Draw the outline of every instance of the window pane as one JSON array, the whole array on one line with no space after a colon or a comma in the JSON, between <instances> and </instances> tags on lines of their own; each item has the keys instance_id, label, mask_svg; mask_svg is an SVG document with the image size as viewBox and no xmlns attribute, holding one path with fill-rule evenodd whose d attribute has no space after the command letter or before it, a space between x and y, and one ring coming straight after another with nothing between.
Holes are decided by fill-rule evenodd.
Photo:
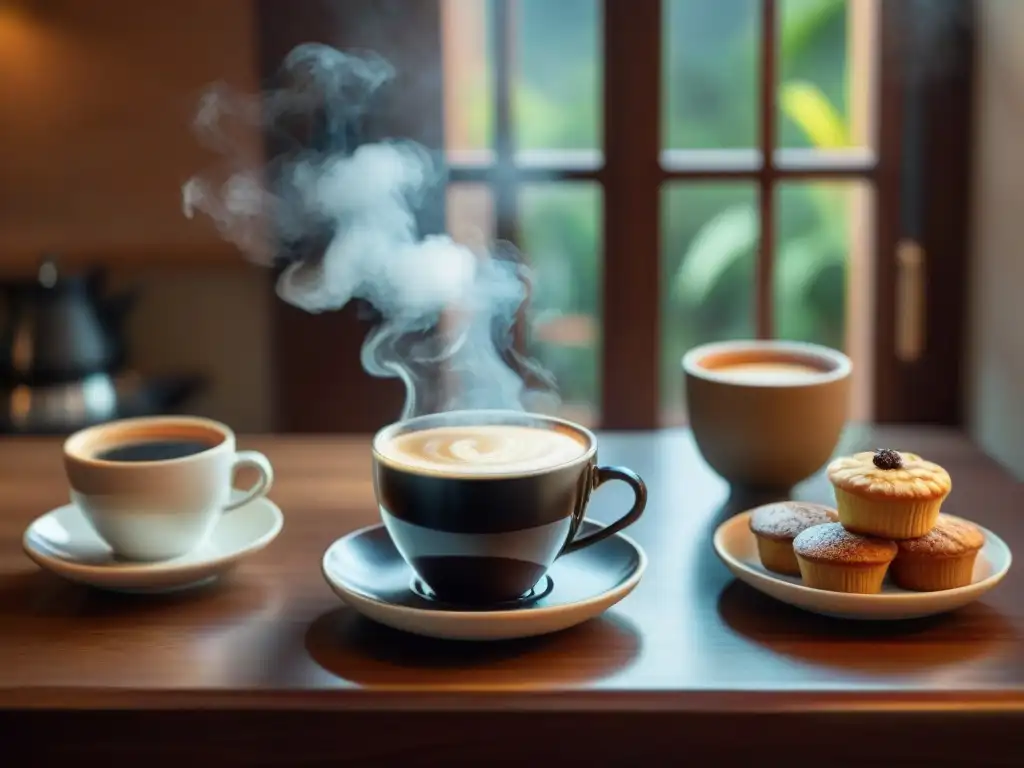
<instances>
[{"instance_id":1,"label":"window pane","mask_svg":"<svg viewBox=\"0 0 1024 768\"><path fill-rule=\"evenodd\" d=\"M535 281L530 305L531 353L557 378L564 412L568 415L588 422L599 410L599 351L601 347L601 319L602 247L600 231L602 196L600 186L590 183L548 183L524 185L519 193L521 244L534 270Z\"/></svg>"},{"instance_id":2,"label":"window pane","mask_svg":"<svg viewBox=\"0 0 1024 768\"><path fill-rule=\"evenodd\" d=\"M779 21L779 46L778 137L780 147L832 151L873 145L873 103L877 95L874 74L877 55L877 0L781 0Z\"/></svg>"},{"instance_id":3,"label":"window pane","mask_svg":"<svg viewBox=\"0 0 1024 768\"><path fill-rule=\"evenodd\" d=\"M759 68L757 57L760 23L760 0L663 0L663 81L664 85L663 146L668 149L702 149L749 148L757 145L757 87Z\"/></svg>"},{"instance_id":4,"label":"window pane","mask_svg":"<svg viewBox=\"0 0 1024 768\"><path fill-rule=\"evenodd\" d=\"M749 183L698 182L670 184L663 188L662 321L661 386L663 411L666 423L679 423L685 413L680 359L688 349L704 342L755 337L755 279L756 253L760 231L756 187Z\"/></svg>"},{"instance_id":5,"label":"window pane","mask_svg":"<svg viewBox=\"0 0 1024 768\"><path fill-rule=\"evenodd\" d=\"M870 419L870 375L874 308L870 257L873 250L872 189L867 182L781 183L777 189L777 243L773 285L776 335L780 338L818 343L845 351L854 360L852 419L860 420Z\"/></svg>"},{"instance_id":6,"label":"window pane","mask_svg":"<svg viewBox=\"0 0 1024 768\"><path fill-rule=\"evenodd\" d=\"M488 29L488 0L441 0L443 81L445 147L450 157L464 159L468 156L478 155L493 147L493 128L494 96L492 59Z\"/></svg>"},{"instance_id":7,"label":"window pane","mask_svg":"<svg viewBox=\"0 0 1024 768\"><path fill-rule=\"evenodd\" d=\"M447 188L446 211L447 230L454 240L467 246L476 251L486 251L492 246L495 236L495 220L493 195L488 185L480 183L450 183Z\"/></svg>"},{"instance_id":8,"label":"window pane","mask_svg":"<svg viewBox=\"0 0 1024 768\"><path fill-rule=\"evenodd\" d=\"M600 112L602 82L599 3L595 0L517 0L512 4L515 12L514 67L514 141L518 149L596 149L601 145Z\"/></svg>"}]
</instances>

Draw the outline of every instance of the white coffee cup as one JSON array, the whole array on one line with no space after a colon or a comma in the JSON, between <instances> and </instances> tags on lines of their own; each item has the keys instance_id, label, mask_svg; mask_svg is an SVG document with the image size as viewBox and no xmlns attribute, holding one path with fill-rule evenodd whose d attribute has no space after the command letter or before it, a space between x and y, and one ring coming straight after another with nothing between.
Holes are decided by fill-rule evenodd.
<instances>
[{"instance_id":1,"label":"white coffee cup","mask_svg":"<svg viewBox=\"0 0 1024 768\"><path fill-rule=\"evenodd\" d=\"M267 493L273 483L273 469L268 459L257 451L237 451L234 432L222 423L199 417L168 416L127 419L93 426L71 435L63 445L64 463L73 501L98 533L120 558L142 561L157 561L181 556L204 543L221 514L234 510ZM238 468L251 467L259 473L259 480L240 498L232 499L233 478ZM158 447L169 455L191 450L195 451L179 457L138 460ZM123 456L117 460L103 457L117 448ZM123 458L124 451L134 451L136 458Z\"/></svg>"}]
</instances>

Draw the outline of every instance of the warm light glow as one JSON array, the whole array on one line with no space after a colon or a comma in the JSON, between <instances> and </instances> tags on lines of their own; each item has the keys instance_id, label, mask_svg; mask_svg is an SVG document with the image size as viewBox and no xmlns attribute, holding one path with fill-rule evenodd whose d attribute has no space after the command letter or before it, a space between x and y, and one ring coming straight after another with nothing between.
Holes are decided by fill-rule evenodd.
<instances>
[{"instance_id":1,"label":"warm light glow","mask_svg":"<svg viewBox=\"0 0 1024 768\"><path fill-rule=\"evenodd\" d=\"M9 417L13 423L20 426L24 424L32 406L32 391L27 387L23 385L19 385L11 392Z\"/></svg>"},{"instance_id":2,"label":"warm light glow","mask_svg":"<svg viewBox=\"0 0 1024 768\"><path fill-rule=\"evenodd\" d=\"M31 99L35 92L44 85L43 79L50 68L49 62L53 54L53 42L49 30L20 3L3 2L0 6L0 100L15 99Z\"/></svg>"},{"instance_id":3,"label":"warm light glow","mask_svg":"<svg viewBox=\"0 0 1024 768\"><path fill-rule=\"evenodd\" d=\"M19 61L23 56L32 54L33 50L38 48L39 42L39 31L25 9L16 4L4 3L0 7L0 61Z\"/></svg>"}]
</instances>

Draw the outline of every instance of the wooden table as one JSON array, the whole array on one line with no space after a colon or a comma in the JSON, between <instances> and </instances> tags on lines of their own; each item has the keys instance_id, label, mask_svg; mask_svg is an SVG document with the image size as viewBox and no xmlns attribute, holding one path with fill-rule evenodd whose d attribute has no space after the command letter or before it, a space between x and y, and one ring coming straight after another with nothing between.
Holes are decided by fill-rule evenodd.
<instances>
[{"instance_id":1,"label":"wooden table","mask_svg":"<svg viewBox=\"0 0 1024 768\"><path fill-rule=\"evenodd\" d=\"M0 542L0 763L14 767L102 756L110 764L229 766L452 763L490 766L529 760L618 764L725 765L768 749L829 765L915 763L1020 765L1024 747L1024 568L1017 566L986 600L944 617L902 623L868 624L823 619L776 603L733 581L711 550L711 532L726 517L744 506L701 461L687 432L606 435L601 440L601 460L633 466L651 486L648 512L630 532L647 550L651 563L641 586L606 617L554 636L494 645L453 644L401 635L356 617L335 598L319 575L320 556L335 537L375 520L367 439L268 437L241 441L268 454L278 470L273 496L288 519L280 539L217 587L161 599L109 595L61 581L38 570L20 551L21 531L34 516L66 501L57 440L0 440L3 506ZM997 531L1017 552L1024 553L1023 488L963 438L944 430L851 428L840 450L882 445L917 451L949 468L955 487L946 507ZM608 488L595 498L591 516L608 521L624 503L626 490ZM831 498L821 476L796 489L808 501Z\"/></svg>"}]
</instances>

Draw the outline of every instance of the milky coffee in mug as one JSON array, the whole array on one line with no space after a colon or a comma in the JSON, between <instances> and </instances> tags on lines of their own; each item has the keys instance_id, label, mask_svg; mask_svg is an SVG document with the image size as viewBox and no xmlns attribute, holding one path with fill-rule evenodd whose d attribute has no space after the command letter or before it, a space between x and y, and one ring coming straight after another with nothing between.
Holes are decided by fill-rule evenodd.
<instances>
[{"instance_id":1,"label":"milky coffee in mug","mask_svg":"<svg viewBox=\"0 0 1024 768\"><path fill-rule=\"evenodd\" d=\"M647 492L640 478L628 469L596 466L596 437L583 427L555 418L505 411L465 411L415 418L386 427L377 434L373 442L374 480L381 516L397 548L430 592L443 602L490 604L516 600L538 583L558 556L594 543L630 525L642 514ZM575 538L593 489L609 479L620 479L632 487L636 498L629 512L613 524L587 537Z\"/></svg>"},{"instance_id":2,"label":"milky coffee in mug","mask_svg":"<svg viewBox=\"0 0 1024 768\"><path fill-rule=\"evenodd\" d=\"M700 452L710 466L734 486L764 489L789 489L823 467L835 449L847 417L852 367L850 359L839 351L813 344L778 340L743 340L711 343L694 348L682 360L688 422Z\"/></svg>"},{"instance_id":3,"label":"milky coffee in mug","mask_svg":"<svg viewBox=\"0 0 1024 768\"><path fill-rule=\"evenodd\" d=\"M64 444L64 462L72 499L99 535L122 558L141 561L157 561L181 556L201 544L209 535L220 516L266 494L273 481L273 470L266 457L255 451L236 451L234 433L225 425L204 418L171 416L128 419L90 427L69 437ZM251 467L259 473L259 480L241 498L231 499L234 474L240 467Z\"/></svg>"}]
</instances>

